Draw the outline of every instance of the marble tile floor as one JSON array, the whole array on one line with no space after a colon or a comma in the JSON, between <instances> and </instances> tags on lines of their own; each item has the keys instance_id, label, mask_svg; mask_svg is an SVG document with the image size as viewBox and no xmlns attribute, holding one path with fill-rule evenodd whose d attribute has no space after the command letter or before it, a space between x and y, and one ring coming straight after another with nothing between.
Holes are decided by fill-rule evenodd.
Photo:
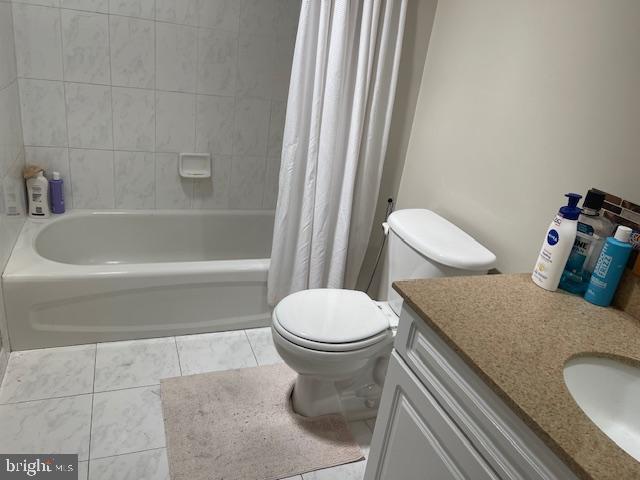
<instances>
[{"instance_id":1,"label":"marble tile floor","mask_svg":"<svg viewBox=\"0 0 640 480\"><path fill-rule=\"evenodd\" d=\"M79 453L79 480L169 480L159 386L160 378L278 363L282 361L273 346L269 327L246 330L54 348L11 353L6 374L0 390L0 453ZM292 477L284 480L359 480L363 478L365 462L361 461ZM350 423L354 435L367 457L374 421Z\"/></svg>"}]
</instances>

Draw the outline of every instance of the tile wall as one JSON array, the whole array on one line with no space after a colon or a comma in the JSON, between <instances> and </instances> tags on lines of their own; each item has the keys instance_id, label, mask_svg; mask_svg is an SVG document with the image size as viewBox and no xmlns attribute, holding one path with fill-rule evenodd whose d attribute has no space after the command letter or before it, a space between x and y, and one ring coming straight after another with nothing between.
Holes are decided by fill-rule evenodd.
<instances>
[{"instance_id":1,"label":"tile wall","mask_svg":"<svg viewBox=\"0 0 640 480\"><path fill-rule=\"evenodd\" d=\"M13 0L13 17L26 161L60 171L66 182L67 204L74 208L104 209L113 208L194 208L237 209L274 208L285 110L300 0ZM181 180L177 173L178 152L212 153L213 177L209 180Z\"/></svg>"},{"instance_id":2,"label":"tile wall","mask_svg":"<svg viewBox=\"0 0 640 480\"><path fill-rule=\"evenodd\" d=\"M20 114L20 108L16 67L12 18L12 7L11 2L0 0L0 272L3 270L24 220L24 209L25 197L21 172L24 164L24 153ZM8 357L8 340L2 293L0 287L0 381L3 377Z\"/></svg>"}]
</instances>

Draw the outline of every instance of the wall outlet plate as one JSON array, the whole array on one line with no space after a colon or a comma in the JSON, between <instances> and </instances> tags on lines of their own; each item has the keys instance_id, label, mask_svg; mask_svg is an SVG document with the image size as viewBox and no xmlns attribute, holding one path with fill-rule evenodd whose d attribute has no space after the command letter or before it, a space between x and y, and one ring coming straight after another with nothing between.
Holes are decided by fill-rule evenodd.
<instances>
[{"instance_id":1,"label":"wall outlet plate","mask_svg":"<svg viewBox=\"0 0 640 480\"><path fill-rule=\"evenodd\" d=\"M179 173L182 178L211 178L211 155L207 153L206 154L198 153L181 153L179 156Z\"/></svg>"}]
</instances>

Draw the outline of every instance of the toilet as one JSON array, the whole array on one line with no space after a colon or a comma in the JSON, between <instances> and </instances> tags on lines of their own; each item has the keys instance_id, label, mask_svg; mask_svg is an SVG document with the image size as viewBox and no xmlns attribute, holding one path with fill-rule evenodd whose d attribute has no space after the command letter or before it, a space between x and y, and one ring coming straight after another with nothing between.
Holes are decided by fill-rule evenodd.
<instances>
[{"instance_id":1,"label":"toilet","mask_svg":"<svg viewBox=\"0 0 640 480\"><path fill-rule=\"evenodd\" d=\"M406 209L393 212L388 219L388 243L383 273L386 301L376 302L361 291L341 289L312 289L294 293L281 300L273 311L272 334L276 349L287 365L297 373L292 395L293 409L302 416L316 416L328 414L340 414L351 420L371 418L376 415L403 300L391 287L392 281L419 278L433 278L447 276L484 274L495 265L495 255L458 227L431 211L423 209Z\"/></svg>"}]
</instances>

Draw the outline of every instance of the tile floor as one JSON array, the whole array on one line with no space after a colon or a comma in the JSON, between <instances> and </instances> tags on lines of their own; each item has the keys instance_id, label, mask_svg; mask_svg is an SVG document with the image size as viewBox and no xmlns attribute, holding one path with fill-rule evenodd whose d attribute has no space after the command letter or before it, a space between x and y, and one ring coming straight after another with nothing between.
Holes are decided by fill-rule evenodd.
<instances>
[{"instance_id":1,"label":"tile floor","mask_svg":"<svg viewBox=\"0 0 640 480\"><path fill-rule=\"evenodd\" d=\"M277 363L282 361L273 346L269 327L249 330L86 345L17 352L11 354L5 378L0 389L0 451L4 453L79 453L80 480L169 480L159 388L160 378ZM287 480L359 480L363 477L365 461L294 476ZM373 421L351 423L352 433L367 456L372 433Z\"/></svg>"}]
</instances>

